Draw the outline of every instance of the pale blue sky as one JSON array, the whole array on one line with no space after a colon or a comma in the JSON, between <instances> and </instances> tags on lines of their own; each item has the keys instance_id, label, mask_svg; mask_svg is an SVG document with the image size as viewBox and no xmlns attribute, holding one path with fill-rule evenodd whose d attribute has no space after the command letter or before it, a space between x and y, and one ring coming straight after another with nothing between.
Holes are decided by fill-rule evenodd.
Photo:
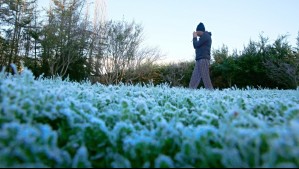
<instances>
[{"instance_id":1,"label":"pale blue sky","mask_svg":"<svg viewBox=\"0 0 299 169\"><path fill-rule=\"evenodd\" d=\"M227 45L231 52L234 48L242 52L244 45L247 45L250 39L257 41L260 33L270 38L270 44L280 35L289 34L288 40L294 48L296 44L296 39L299 29L299 0L206 0L116 0L107 0L107 19L118 20L124 19L128 21L134 20L142 25L144 29L145 44L149 46L158 46L162 52L166 54L166 60L175 62L195 59L194 50L191 41L193 32L199 22L204 22L207 31L212 31L213 49L219 49L223 44ZM49 0L37 0L47 5Z\"/></svg>"}]
</instances>

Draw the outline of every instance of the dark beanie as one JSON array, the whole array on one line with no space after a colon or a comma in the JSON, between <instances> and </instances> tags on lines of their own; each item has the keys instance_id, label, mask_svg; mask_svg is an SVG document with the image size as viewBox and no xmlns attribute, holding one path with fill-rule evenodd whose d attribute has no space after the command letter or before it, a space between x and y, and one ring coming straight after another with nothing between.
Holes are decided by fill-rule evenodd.
<instances>
[{"instance_id":1,"label":"dark beanie","mask_svg":"<svg viewBox=\"0 0 299 169\"><path fill-rule=\"evenodd\" d=\"M196 31L201 31L205 32L205 27L203 23L201 22L200 22L196 29Z\"/></svg>"}]
</instances>

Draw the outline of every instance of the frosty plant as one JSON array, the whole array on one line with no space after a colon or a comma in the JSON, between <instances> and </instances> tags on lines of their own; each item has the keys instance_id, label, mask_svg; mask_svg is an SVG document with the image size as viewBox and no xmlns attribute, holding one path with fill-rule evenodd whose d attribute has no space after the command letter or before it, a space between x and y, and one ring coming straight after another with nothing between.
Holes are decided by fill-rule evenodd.
<instances>
[{"instance_id":1,"label":"frosty plant","mask_svg":"<svg viewBox=\"0 0 299 169\"><path fill-rule=\"evenodd\" d=\"M164 167L299 167L299 90L281 90L231 89L208 91L204 89L196 90L190 90L182 88L171 88L166 85L155 86L151 85L144 86L140 85L111 85L107 86L100 84L91 85L88 81L79 83L72 82L58 78L47 79L41 77L35 80L32 73L25 68L22 73L13 75L4 72L0 73L0 167Z\"/></svg>"}]
</instances>

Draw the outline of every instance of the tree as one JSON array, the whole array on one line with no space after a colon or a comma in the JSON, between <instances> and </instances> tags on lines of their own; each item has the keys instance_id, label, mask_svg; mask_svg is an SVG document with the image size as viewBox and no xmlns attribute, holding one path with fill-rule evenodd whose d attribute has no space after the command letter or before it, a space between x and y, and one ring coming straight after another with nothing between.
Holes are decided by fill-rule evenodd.
<instances>
[{"instance_id":1,"label":"tree","mask_svg":"<svg viewBox=\"0 0 299 169\"><path fill-rule=\"evenodd\" d=\"M212 57L213 55L212 59L213 57L213 62L217 63L221 63L222 62L226 59L228 58L228 47L224 45L220 48L222 49L217 49L212 51Z\"/></svg>"},{"instance_id":2,"label":"tree","mask_svg":"<svg viewBox=\"0 0 299 169\"><path fill-rule=\"evenodd\" d=\"M117 83L121 81L124 75L126 69L128 69L131 65L133 60L136 59L137 49L140 44L141 40L141 34L142 30L141 26L134 23L135 22L129 23L123 21L120 22L111 22L107 23L107 47L103 56L101 59L102 66L100 67L101 71L101 74L105 74L106 83Z\"/></svg>"},{"instance_id":3,"label":"tree","mask_svg":"<svg viewBox=\"0 0 299 169\"><path fill-rule=\"evenodd\" d=\"M47 12L47 24L44 26L43 31L44 36L42 40L42 45L43 51L42 58L49 67L49 72L51 76L55 75L64 76L67 74L70 65L78 60L83 59L80 57L87 58L86 50L88 43L88 39L86 27L87 26L81 16L82 9L84 5L84 0L52 0L54 5Z\"/></svg>"},{"instance_id":4,"label":"tree","mask_svg":"<svg viewBox=\"0 0 299 169\"><path fill-rule=\"evenodd\" d=\"M285 35L278 37L273 44L268 44L268 38L260 35L260 41L257 42L251 41L249 43L240 54L235 53L231 56L228 55L227 48L223 47L221 50L217 50L213 52L215 60L211 68L211 76L214 86L222 88L229 87L235 85L238 87L244 87L249 86L253 87L284 88L288 89L291 88L296 88L298 85L298 76L299 70L298 66L299 62L298 56L298 52L292 51L292 47L288 43Z\"/></svg>"},{"instance_id":5,"label":"tree","mask_svg":"<svg viewBox=\"0 0 299 169\"><path fill-rule=\"evenodd\" d=\"M0 70L2 70L2 67L6 65L7 65L7 57L9 52L8 48L9 50L9 42L7 40L0 36Z\"/></svg>"},{"instance_id":6,"label":"tree","mask_svg":"<svg viewBox=\"0 0 299 169\"><path fill-rule=\"evenodd\" d=\"M213 50L213 57L215 61L214 62L211 66L211 75L214 86L221 87L219 88L232 87L236 82L235 78L236 76L236 72L240 69L237 64L237 60L236 62L238 55L236 50L232 55L229 55L227 46L223 45L221 49L215 50Z\"/></svg>"},{"instance_id":7,"label":"tree","mask_svg":"<svg viewBox=\"0 0 299 169\"><path fill-rule=\"evenodd\" d=\"M298 85L299 77L298 69L299 67L299 59L297 58L296 62L292 63L282 62L278 60L268 60L264 62L265 66L268 68L268 72L267 73L269 77L276 81L277 81L277 83L281 85L285 88L291 88L296 89Z\"/></svg>"},{"instance_id":8,"label":"tree","mask_svg":"<svg viewBox=\"0 0 299 169\"><path fill-rule=\"evenodd\" d=\"M93 75L96 77L100 77L100 82L107 84L117 84L124 81L132 81L137 78L138 78L138 74L131 72L136 70L140 66L145 63L150 64L158 60L162 56L160 52L157 48L141 47L143 38L142 35L143 28L138 23L137 25L134 21L130 23L124 20L122 21L110 21L102 25L100 29L96 33L98 40L93 46L93 52L89 60L90 65L92 65ZM132 75L137 75L135 76L131 76L127 74L129 73Z\"/></svg>"},{"instance_id":9,"label":"tree","mask_svg":"<svg viewBox=\"0 0 299 169\"><path fill-rule=\"evenodd\" d=\"M158 48L144 47L139 49L138 50L137 55L135 60L131 62L131 66L127 69L125 71L124 76L122 80L123 83L149 83L149 82L153 83L157 83L161 81L161 75L159 69L160 67L156 62L161 59L163 55L162 55L160 50Z\"/></svg>"},{"instance_id":10,"label":"tree","mask_svg":"<svg viewBox=\"0 0 299 169\"><path fill-rule=\"evenodd\" d=\"M271 79L276 81L278 85L282 86L284 88L291 88L295 89L298 85L299 79L299 59L298 50L297 52L293 52L291 47L286 40L286 36L281 36L277 38L272 47L268 49L268 53L269 53L268 57L263 63L264 65L267 69L267 74ZM299 43L299 36L298 34L297 41L297 46Z\"/></svg>"},{"instance_id":11,"label":"tree","mask_svg":"<svg viewBox=\"0 0 299 169\"><path fill-rule=\"evenodd\" d=\"M37 2L33 11L33 16L32 21L28 27L28 28L24 30L25 34L24 39L22 43L23 44L24 58L23 57L24 64L27 68L31 69L33 73L36 77L42 74L41 69L42 66L40 57L41 55L41 41L40 41L42 26L42 21L40 20L40 16L39 14L40 12L37 7Z\"/></svg>"},{"instance_id":12,"label":"tree","mask_svg":"<svg viewBox=\"0 0 299 169\"><path fill-rule=\"evenodd\" d=\"M28 35L28 29L30 29L30 25L32 21L34 14L33 12L36 7L36 0L1 0L0 9L0 22L1 24L0 33L5 35L4 37L8 43L8 48L6 55L0 57L6 57L9 59L1 59L5 61L4 65L8 66L12 63L16 63L20 60L19 56L24 55L24 43L22 49L22 42Z\"/></svg>"}]
</instances>

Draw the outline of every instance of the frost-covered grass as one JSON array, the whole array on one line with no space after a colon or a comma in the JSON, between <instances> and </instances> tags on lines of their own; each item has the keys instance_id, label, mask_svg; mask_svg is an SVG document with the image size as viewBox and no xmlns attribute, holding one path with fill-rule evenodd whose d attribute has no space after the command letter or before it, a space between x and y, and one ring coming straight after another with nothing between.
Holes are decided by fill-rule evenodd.
<instances>
[{"instance_id":1,"label":"frost-covered grass","mask_svg":"<svg viewBox=\"0 0 299 169\"><path fill-rule=\"evenodd\" d=\"M130 86L126 85L106 86L99 84L92 85L88 82L82 83L76 83L62 80L58 78L34 80L33 76L30 71L26 70L20 75L10 76L0 73L0 167L299 167L299 90L260 90L250 89L244 90L232 89L209 91L203 89L199 90L192 90L180 88L170 88L166 85L156 86Z\"/></svg>"}]
</instances>

